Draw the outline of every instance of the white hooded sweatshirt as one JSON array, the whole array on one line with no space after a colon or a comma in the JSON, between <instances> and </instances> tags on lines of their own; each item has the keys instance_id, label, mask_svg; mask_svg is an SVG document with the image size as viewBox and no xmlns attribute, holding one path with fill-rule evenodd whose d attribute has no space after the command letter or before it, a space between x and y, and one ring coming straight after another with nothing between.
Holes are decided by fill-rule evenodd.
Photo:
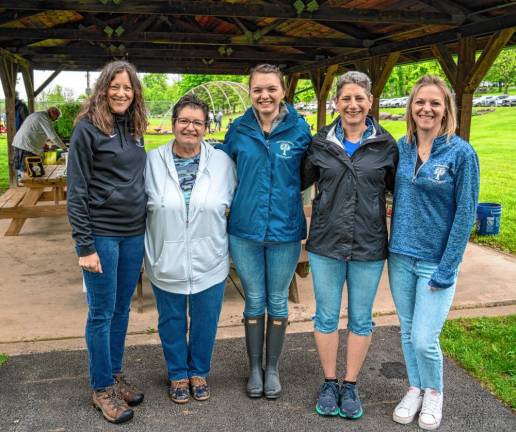
<instances>
[{"instance_id":1,"label":"white hooded sweatshirt","mask_svg":"<svg viewBox=\"0 0 516 432\"><path fill-rule=\"evenodd\" d=\"M146 192L148 196L145 242L145 269L152 284L165 291L180 294L195 294L223 281L227 277L229 270L228 238L226 226L226 211L230 208L236 184L236 173L233 161L221 150L215 149L204 142L201 143L201 153L198 171L190 199L188 214L175 165L172 152L172 141L148 153L145 176Z\"/></svg>"}]
</instances>

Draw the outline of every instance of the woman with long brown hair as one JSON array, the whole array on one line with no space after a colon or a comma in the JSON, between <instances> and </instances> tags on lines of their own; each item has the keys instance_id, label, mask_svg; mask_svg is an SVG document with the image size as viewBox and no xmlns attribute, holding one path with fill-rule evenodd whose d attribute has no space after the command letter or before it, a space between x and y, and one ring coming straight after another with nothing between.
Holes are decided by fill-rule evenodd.
<instances>
[{"instance_id":1,"label":"woman with long brown hair","mask_svg":"<svg viewBox=\"0 0 516 432\"><path fill-rule=\"evenodd\" d=\"M87 292L88 312L86 327L86 340L89 357L90 384L93 390L93 404L109 422L121 423L134 417L130 407L142 403L144 395L127 382L122 374L122 362L131 300L141 268L144 250L146 199L144 183L144 171L146 160L143 137L147 124L141 86L134 66L124 61L116 61L107 64L102 70L92 94L77 117L71 140L67 172L68 178L68 215Z\"/></svg>"}]
</instances>

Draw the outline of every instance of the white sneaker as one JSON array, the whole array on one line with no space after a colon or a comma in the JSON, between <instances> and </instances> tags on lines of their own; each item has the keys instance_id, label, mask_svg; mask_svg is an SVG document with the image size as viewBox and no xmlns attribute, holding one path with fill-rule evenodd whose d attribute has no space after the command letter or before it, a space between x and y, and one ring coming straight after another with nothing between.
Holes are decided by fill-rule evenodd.
<instances>
[{"instance_id":1,"label":"white sneaker","mask_svg":"<svg viewBox=\"0 0 516 432\"><path fill-rule=\"evenodd\" d=\"M413 421L420 410L423 402L423 396L420 389L415 387L410 387L405 395L395 408L392 417L395 422L402 424L408 424Z\"/></svg>"},{"instance_id":2,"label":"white sneaker","mask_svg":"<svg viewBox=\"0 0 516 432\"><path fill-rule=\"evenodd\" d=\"M418 423L420 428L427 430L435 430L440 426L442 415L443 395L435 390L429 388L425 390L422 407L421 409Z\"/></svg>"}]
</instances>

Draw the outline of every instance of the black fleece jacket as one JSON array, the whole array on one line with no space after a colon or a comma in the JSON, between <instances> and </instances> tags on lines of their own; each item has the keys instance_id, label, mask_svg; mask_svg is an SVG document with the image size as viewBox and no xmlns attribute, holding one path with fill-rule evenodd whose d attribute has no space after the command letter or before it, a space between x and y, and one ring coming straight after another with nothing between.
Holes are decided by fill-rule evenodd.
<instances>
[{"instance_id":1,"label":"black fleece jacket","mask_svg":"<svg viewBox=\"0 0 516 432\"><path fill-rule=\"evenodd\" d=\"M327 257L339 260L373 261L385 259L387 255L387 235L385 197L387 191L392 191L398 159L398 152L395 139L370 116L375 129L375 134L364 141L350 159L333 133L338 118L330 125L320 130L313 139L302 165L302 187L306 188L316 181L318 192L312 203L312 214L309 235L306 245L308 251Z\"/></svg>"},{"instance_id":2,"label":"black fleece jacket","mask_svg":"<svg viewBox=\"0 0 516 432\"><path fill-rule=\"evenodd\" d=\"M93 236L129 236L143 234L145 229L146 204L147 200L144 184L144 174L146 155L142 138L137 139L128 132L128 120L126 116L115 115L114 130L107 136L86 119L82 119L75 127L72 134L67 169L67 189L68 215L72 230L72 235L76 243L76 248L78 256L86 256L96 252Z\"/></svg>"}]
</instances>

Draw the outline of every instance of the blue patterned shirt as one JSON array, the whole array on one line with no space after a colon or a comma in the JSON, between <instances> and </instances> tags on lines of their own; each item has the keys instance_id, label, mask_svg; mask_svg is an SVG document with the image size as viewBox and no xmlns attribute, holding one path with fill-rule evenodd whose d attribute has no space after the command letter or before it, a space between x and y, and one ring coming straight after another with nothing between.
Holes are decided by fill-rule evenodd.
<instances>
[{"instance_id":1,"label":"blue patterned shirt","mask_svg":"<svg viewBox=\"0 0 516 432\"><path fill-rule=\"evenodd\" d=\"M200 153L192 158L185 158L181 157L174 153L173 152L174 161L176 169L178 176L180 186L182 190L186 205L187 211L188 211L191 194L192 190L194 186L199 166L200 158Z\"/></svg>"}]
</instances>

